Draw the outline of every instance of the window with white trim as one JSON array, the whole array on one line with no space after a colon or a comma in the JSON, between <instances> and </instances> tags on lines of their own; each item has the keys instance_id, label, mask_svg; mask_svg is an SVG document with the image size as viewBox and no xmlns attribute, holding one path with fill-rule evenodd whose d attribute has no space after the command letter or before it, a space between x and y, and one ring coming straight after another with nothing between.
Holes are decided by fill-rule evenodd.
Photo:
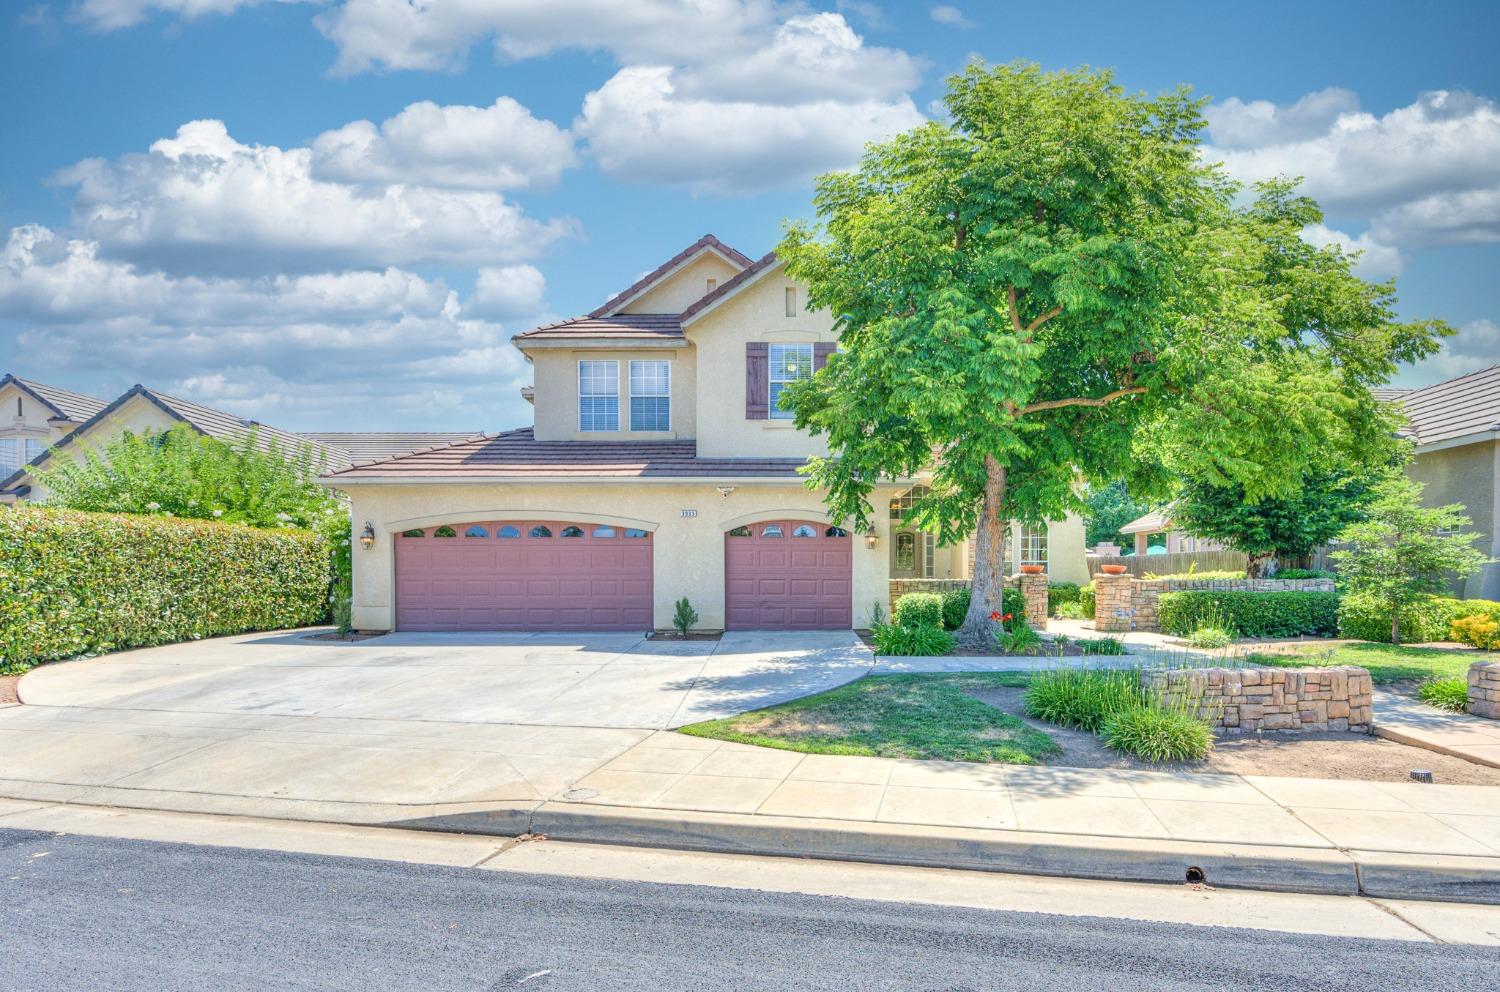
<instances>
[{"instance_id":1,"label":"window with white trim","mask_svg":"<svg viewBox=\"0 0 1500 992\"><path fill-rule=\"evenodd\" d=\"M788 384L812 378L813 344L771 344L769 348L769 397L769 418L774 419L793 419L794 415L791 411L779 409L778 404L781 393Z\"/></svg>"},{"instance_id":2,"label":"window with white trim","mask_svg":"<svg viewBox=\"0 0 1500 992\"><path fill-rule=\"evenodd\" d=\"M1036 528L1024 526L1020 530L1018 539L1019 545L1019 560L1021 565L1045 565L1047 561L1047 549L1048 541L1046 527Z\"/></svg>"},{"instance_id":3,"label":"window with white trim","mask_svg":"<svg viewBox=\"0 0 1500 992\"><path fill-rule=\"evenodd\" d=\"M47 442L41 439L28 437L24 439L24 452L25 462L29 464L39 457L47 447Z\"/></svg>"},{"instance_id":4,"label":"window with white trim","mask_svg":"<svg viewBox=\"0 0 1500 992\"><path fill-rule=\"evenodd\" d=\"M584 432L610 432L619 430L619 377L618 360L583 360L578 362L579 374L579 431Z\"/></svg>"},{"instance_id":5,"label":"window with white trim","mask_svg":"<svg viewBox=\"0 0 1500 992\"><path fill-rule=\"evenodd\" d=\"M16 438L0 438L0 477L7 476L18 470L21 466L21 462L19 450L21 442Z\"/></svg>"},{"instance_id":6,"label":"window with white trim","mask_svg":"<svg viewBox=\"0 0 1500 992\"><path fill-rule=\"evenodd\" d=\"M630 382L630 431L665 432L671 429L670 401L671 363L666 360L633 360L629 362Z\"/></svg>"}]
</instances>

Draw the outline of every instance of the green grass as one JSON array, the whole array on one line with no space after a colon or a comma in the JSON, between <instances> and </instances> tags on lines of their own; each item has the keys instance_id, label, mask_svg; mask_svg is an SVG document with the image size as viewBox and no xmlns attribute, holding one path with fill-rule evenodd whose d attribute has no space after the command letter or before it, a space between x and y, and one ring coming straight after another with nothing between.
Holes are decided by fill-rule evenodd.
<instances>
[{"instance_id":1,"label":"green grass","mask_svg":"<svg viewBox=\"0 0 1500 992\"><path fill-rule=\"evenodd\" d=\"M729 718L685 726L679 732L695 736L808 753L1031 764L1060 750L1051 737L1016 718L965 694L966 689L1026 686L1030 672L869 676L827 692Z\"/></svg>"},{"instance_id":2,"label":"green grass","mask_svg":"<svg viewBox=\"0 0 1500 992\"><path fill-rule=\"evenodd\" d=\"M1288 654L1255 653L1245 657L1246 663L1288 667L1311 666L1353 665L1368 669L1376 684L1405 680L1464 676L1471 662L1500 660L1500 653L1412 647L1373 643L1354 643L1331 648Z\"/></svg>"},{"instance_id":3,"label":"green grass","mask_svg":"<svg viewBox=\"0 0 1500 992\"><path fill-rule=\"evenodd\" d=\"M1418 689L1418 698L1432 706L1449 711L1461 713L1466 712L1468 703L1467 695L1468 689L1467 679L1462 677L1448 677L1426 681Z\"/></svg>"}]
</instances>

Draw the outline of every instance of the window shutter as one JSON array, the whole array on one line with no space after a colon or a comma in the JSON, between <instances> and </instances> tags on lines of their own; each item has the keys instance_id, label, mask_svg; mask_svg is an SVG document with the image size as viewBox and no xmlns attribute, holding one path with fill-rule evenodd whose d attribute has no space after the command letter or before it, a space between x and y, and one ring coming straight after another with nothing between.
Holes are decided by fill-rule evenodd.
<instances>
[{"instance_id":1,"label":"window shutter","mask_svg":"<svg viewBox=\"0 0 1500 992\"><path fill-rule=\"evenodd\" d=\"M815 373L826 366L829 356L835 352L837 343L829 342L818 342L813 345L813 372Z\"/></svg>"},{"instance_id":2,"label":"window shutter","mask_svg":"<svg viewBox=\"0 0 1500 992\"><path fill-rule=\"evenodd\" d=\"M746 342L745 381L746 385L745 404L745 418L752 420L769 420L768 398L769 394L769 345L765 342Z\"/></svg>"}]
</instances>

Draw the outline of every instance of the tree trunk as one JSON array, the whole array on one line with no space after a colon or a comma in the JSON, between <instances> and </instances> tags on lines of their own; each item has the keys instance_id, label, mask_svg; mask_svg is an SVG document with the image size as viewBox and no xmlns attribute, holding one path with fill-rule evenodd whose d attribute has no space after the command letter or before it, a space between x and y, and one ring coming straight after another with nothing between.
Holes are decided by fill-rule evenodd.
<instances>
[{"instance_id":1,"label":"tree trunk","mask_svg":"<svg viewBox=\"0 0 1500 992\"><path fill-rule=\"evenodd\" d=\"M992 613L1003 612L1003 594L1005 586L1003 571L1005 540L1007 525L1001 514L1006 488L1006 469L988 454L984 460L987 474L982 510L976 533L976 545L974 571L971 577L971 601L964 621L956 634L958 641L972 645L987 644L993 636L994 624L990 619Z\"/></svg>"},{"instance_id":2,"label":"tree trunk","mask_svg":"<svg viewBox=\"0 0 1500 992\"><path fill-rule=\"evenodd\" d=\"M1392 601L1391 641L1392 645L1400 645L1400 641L1399 612L1400 606L1399 602Z\"/></svg>"},{"instance_id":3,"label":"tree trunk","mask_svg":"<svg viewBox=\"0 0 1500 992\"><path fill-rule=\"evenodd\" d=\"M1266 577L1269 566L1275 559L1274 551L1247 555L1247 578L1254 579Z\"/></svg>"}]
</instances>

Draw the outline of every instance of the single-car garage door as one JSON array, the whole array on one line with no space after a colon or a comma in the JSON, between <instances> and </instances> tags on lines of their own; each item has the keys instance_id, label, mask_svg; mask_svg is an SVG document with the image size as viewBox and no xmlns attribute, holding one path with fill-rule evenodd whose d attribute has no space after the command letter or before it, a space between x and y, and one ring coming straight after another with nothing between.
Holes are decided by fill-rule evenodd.
<instances>
[{"instance_id":1,"label":"single-car garage door","mask_svg":"<svg viewBox=\"0 0 1500 992\"><path fill-rule=\"evenodd\" d=\"M725 534L726 628L731 629L849 629L852 625L852 540L846 530L807 520L772 520L735 528Z\"/></svg>"},{"instance_id":2,"label":"single-car garage door","mask_svg":"<svg viewBox=\"0 0 1500 992\"><path fill-rule=\"evenodd\" d=\"M531 521L470 522L409 530L396 537L396 620L398 629L418 631L469 630L647 630L652 628L652 534L638 529L562 521Z\"/></svg>"}]
</instances>

